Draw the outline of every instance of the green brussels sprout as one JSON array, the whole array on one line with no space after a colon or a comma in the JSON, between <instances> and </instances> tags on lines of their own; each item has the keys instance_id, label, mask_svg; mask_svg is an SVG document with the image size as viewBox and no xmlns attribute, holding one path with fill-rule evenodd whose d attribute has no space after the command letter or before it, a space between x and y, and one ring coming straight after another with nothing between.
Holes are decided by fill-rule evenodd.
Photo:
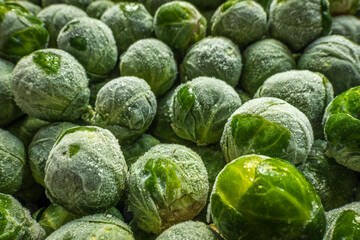
<instances>
[{"instance_id":1,"label":"green brussels sprout","mask_svg":"<svg viewBox=\"0 0 360 240\"><path fill-rule=\"evenodd\" d=\"M216 228L225 239L232 240L238 239L247 240L257 239L290 240L306 239L310 240L321 240L324 233L326 224L325 213L321 201L314 188L300 172L290 163L282 159L269 157L260 155L247 155L238 158L225 166L218 176L212 193L210 203L211 207L209 209Z\"/></svg>"},{"instance_id":2,"label":"green brussels sprout","mask_svg":"<svg viewBox=\"0 0 360 240\"><path fill-rule=\"evenodd\" d=\"M334 95L332 85L324 75L318 73L314 73L306 70L294 70L276 74L267 79L261 87L259 88L254 97L256 98L263 97L272 97L284 100L300 110L307 116L313 129L315 138L323 138L323 128L321 124L325 109L332 100Z\"/></svg>"},{"instance_id":3,"label":"green brussels sprout","mask_svg":"<svg viewBox=\"0 0 360 240\"><path fill-rule=\"evenodd\" d=\"M354 42L358 44L360 44L360 19L354 16L350 15L343 15L345 16L341 16L333 17L331 32L332 35L341 35Z\"/></svg>"},{"instance_id":4,"label":"green brussels sprout","mask_svg":"<svg viewBox=\"0 0 360 240\"><path fill-rule=\"evenodd\" d=\"M15 101L20 108L30 116L49 121L72 121L77 119L86 111L89 101L90 92L88 88L88 80L85 70L77 60L68 53L58 49L46 49L36 51L20 60L15 67L13 72L12 87Z\"/></svg>"},{"instance_id":5,"label":"green brussels sprout","mask_svg":"<svg viewBox=\"0 0 360 240\"><path fill-rule=\"evenodd\" d=\"M45 178L46 194L53 204L57 204L61 206L71 213L82 215L102 212L118 203L123 190L127 173L127 166L119 145L116 139L108 130L90 126L70 128L59 138L50 152L45 168Z\"/></svg>"},{"instance_id":6,"label":"green brussels sprout","mask_svg":"<svg viewBox=\"0 0 360 240\"><path fill-rule=\"evenodd\" d=\"M0 193L14 194L20 187L22 183L24 175L26 164L26 154L24 144L16 137L9 132L0 128Z\"/></svg>"},{"instance_id":7,"label":"green brussels sprout","mask_svg":"<svg viewBox=\"0 0 360 240\"><path fill-rule=\"evenodd\" d=\"M254 99L249 101L244 104L233 113L226 123L220 144L225 156L226 161L229 162L243 155L252 154L259 154L274 157L282 158L287 160L295 165L299 164L305 161L311 149L314 139L311 125L307 117L299 110L290 104L281 99L269 97Z\"/></svg>"},{"instance_id":8,"label":"green brussels sprout","mask_svg":"<svg viewBox=\"0 0 360 240\"><path fill-rule=\"evenodd\" d=\"M305 162L297 167L314 186L321 200L323 206L326 211L342 206L350 202L355 200L355 192L359 182L354 171L352 171L336 163L334 159L327 158L325 154L327 143L323 140L315 140L313 147Z\"/></svg>"},{"instance_id":9,"label":"green brussels sprout","mask_svg":"<svg viewBox=\"0 0 360 240\"><path fill-rule=\"evenodd\" d=\"M176 62L172 50L164 43L156 39L144 39L138 41L131 45L125 53L120 56L120 70L121 76L134 76L145 80L150 86L155 95L158 97L166 93L172 86L176 80L178 71Z\"/></svg>"},{"instance_id":10,"label":"green brussels sprout","mask_svg":"<svg viewBox=\"0 0 360 240\"><path fill-rule=\"evenodd\" d=\"M137 160L131 167L129 172L128 187L128 192L129 208L134 214L134 222L138 227L146 232L151 232L157 234L177 223L190 220L194 217L202 210L206 203L209 187L206 169L200 157L193 151L185 146L173 144L158 144Z\"/></svg>"},{"instance_id":11,"label":"green brussels sprout","mask_svg":"<svg viewBox=\"0 0 360 240\"><path fill-rule=\"evenodd\" d=\"M44 22L45 26L48 31L50 36L49 43L49 47L56 47L57 45L56 41L59 33L62 28L70 21L75 18L80 17L85 17L86 13L81 9L71 5L61 4L53 4L43 9L39 12L37 16Z\"/></svg>"},{"instance_id":12,"label":"green brussels sprout","mask_svg":"<svg viewBox=\"0 0 360 240\"><path fill-rule=\"evenodd\" d=\"M193 44L206 37L207 24L206 20L196 8L191 4L187 2L183 1L171 1L160 6L157 10L154 17L154 23L155 33L157 37L168 45L174 50L184 52Z\"/></svg>"},{"instance_id":13,"label":"green brussels sprout","mask_svg":"<svg viewBox=\"0 0 360 240\"><path fill-rule=\"evenodd\" d=\"M266 79L277 73L288 71L296 68L296 63L289 49L283 44L279 41L274 39L265 39L256 42L245 49L242 56L243 62L243 69L240 82L243 89L250 93L252 95L254 95L258 88L264 83Z\"/></svg>"},{"instance_id":14,"label":"green brussels sprout","mask_svg":"<svg viewBox=\"0 0 360 240\"><path fill-rule=\"evenodd\" d=\"M12 76L12 72L14 68L14 64L5 60L0 58L0 127L3 127L9 124L18 118L23 114L19 108L14 101L12 92L11 87Z\"/></svg>"},{"instance_id":15,"label":"green brussels sprout","mask_svg":"<svg viewBox=\"0 0 360 240\"><path fill-rule=\"evenodd\" d=\"M80 17L72 20L65 25L58 34L57 42L58 48L63 50L69 53L77 59L84 67L90 79L101 79L106 77L115 66L118 58L118 53L115 40L111 30L106 24L99 20L88 17Z\"/></svg>"},{"instance_id":16,"label":"green brussels sprout","mask_svg":"<svg viewBox=\"0 0 360 240\"><path fill-rule=\"evenodd\" d=\"M84 240L89 239L94 240L109 239L134 240L133 234L129 226L119 219L111 215L103 214L96 214L94 215L87 216L67 223L51 234L46 240L54 240L75 239Z\"/></svg>"},{"instance_id":17,"label":"green brussels sprout","mask_svg":"<svg viewBox=\"0 0 360 240\"><path fill-rule=\"evenodd\" d=\"M323 120L325 138L328 144L327 154L332 157L339 163L355 171L360 172L360 96L360 86L348 90L337 96L329 105L326 109Z\"/></svg>"},{"instance_id":18,"label":"green brussels sprout","mask_svg":"<svg viewBox=\"0 0 360 240\"><path fill-rule=\"evenodd\" d=\"M222 4L216 11L213 16L211 20L211 31L212 35L217 36L222 36L226 37L230 39L235 43L242 49L248 45L259 40L265 36L267 29L266 25L267 21L266 13L262 7L257 2L253 1L245 0L247 1L239 0L231 0Z\"/></svg>"},{"instance_id":19,"label":"green brussels sprout","mask_svg":"<svg viewBox=\"0 0 360 240\"><path fill-rule=\"evenodd\" d=\"M208 37L194 44L187 52L180 67L181 82L186 82L201 76L213 77L224 81L231 86L234 87L238 84L240 78L242 67L242 61L241 54L238 47L228 39L221 37Z\"/></svg>"},{"instance_id":20,"label":"green brussels sprout","mask_svg":"<svg viewBox=\"0 0 360 240\"><path fill-rule=\"evenodd\" d=\"M179 86L175 89L175 93L173 97L171 117L172 122L171 126L174 130L175 134L182 138L193 142L200 146L219 142L226 122L232 113L241 106L241 102L240 98L234 89L223 81L214 78L204 77L199 77Z\"/></svg>"},{"instance_id":21,"label":"green brussels sprout","mask_svg":"<svg viewBox=\"0 0 360 240\"><path fill-rule=\"evenodd\" d=\"M41 240L45 239L45 232L35 220L31 218L29 211L22 206L15 198L10 195L0 193L0 239L6 239L13 240L11 239L34 240Z\"/></svg>"},{"instance_id":22,"label":"green brussels sprout","mask_svg":"<svg viewBox=\"0 0 360 240\"><path fill-rule=\"evenodd\" d=\"M155 239L158 240L185 240L183 239L190 240L219 240L221 239L219 235L213 230L203 222L188 221L186 222L180 223L173 226L166 230Z\"/></svg>"},{"instance_id":23,"label":"green brussels sprout","mask_svg":"<svg viewBox=\"0 0 360 240\"><path fill-rule=\"evenodd\" d=\"M332 35L323 37L316 40L307 47L298 62L298 69L305 69L316 72L319 72L325 75L333 85L335 96L353 87L360 85L360 51L359 46L342 36L336 35Z\"/></svg>"},{"instance_id":24,"label":"green brussels sprout","mask_svg":"<svg viewBox=\"0 0 360 240\"><path fill-rule=\"evenodd\" d=\"M93 18L100 19L102 15L106 10L115 5L116 4L112 1L108 0L98 0L100 1L95 1L90 4L89 5L86 10L86 12L88 15L88 16Z\"/></svg>"},{"instance_id":25,"label":"green brussels sprout","mask_svg":"<svg viewBox=\"0 0 360 240\"><path fill-rule=\"evenodd\" d=\"M113 133L120 143L128 142L135 139L145 132L150 125L155 116L157 104L155 96L151 90L149 85L142 79L135 77L120 77L112 80L102 87L98 93L95 104L95 111L91 110L88 114L84 116L84 120L94 125L108 129Z\"/></svg>"},{"instance_id":26,"label":"green brussels sprout","mask_svg":"<svg viewBox=\"0 0 360 240\"><path fill-rule=\"evenodd\" d=\"M331 26L331 17L329 11L329 4L327 0L289 0L285 1L281 0L273 0L270 5L269 14L269 32L272 37L281 41L287 45L291 49L296 52L303 50L307 45L321 36L326 35L329 33Z\"/></svg>"},{"instance_id":27,"label":"green brussels sprout","mask_svg":"<svg viewBox=\"0 0 360 240\"><path fill-rule=\"evenodd\" d=\"M35 181L45 187L44 181L45 171L45 166L50 152L56 141L64 132L70 128L78 126L72 123L66 122L61 122L59 123L55 123L47 126L39 130L34 136L28 150L29 166Z\"/></svg>"},{"instance_id":28,"label":"green brussels sprout","mask_svg":"<svg viewBox=\"0 0 360 240\"><path fill-rule=\"evenodd\" d=\"M143 5L139 3L125 2L121 2L110 8L104 12L100 19L109 26L113 33L116 41L117 47L119 52L125 51L130 45L134 43L138 40L151 37L153 32L153 18L147 11Z\"/></svg>"},{"instance_id":29,"label":"green brussels sprout","mask_svg":"<svg viewBox=\"0 0 360 240\"><path fill-rule=\"evenodd\" d=\"M359 5L359 0L329 0L330 4L330 11L331 15L354 14L352 13L355 13Z\"/></svg>"},{"instance_id":30,"label":"green brussels sprout","mask_svg":"<svg viewBox=\"0 0 360 240\"><path fill-rule=\"evenodd\" d=\"M36 16L41 10L42 8L38 5L29 1L23 0L19 1L16 1L16 3L27 9L29 12Z\"/></svg>"},{"instance_id":31,"label":"green brussels sprout","mask_svg":"<svg viewBox=\"0 0 360 240\"><path fill-rule=\"evenodd\" d=\"M25 8L15 2L0 2L0 30L1 34L0 43L0 56L1 56L7 59L16 61L22 57L29 54L38 49L46 47L49 39L49 34L44 27L44 23L38 18L32 14Z\"/></svg>"}]
</instances>

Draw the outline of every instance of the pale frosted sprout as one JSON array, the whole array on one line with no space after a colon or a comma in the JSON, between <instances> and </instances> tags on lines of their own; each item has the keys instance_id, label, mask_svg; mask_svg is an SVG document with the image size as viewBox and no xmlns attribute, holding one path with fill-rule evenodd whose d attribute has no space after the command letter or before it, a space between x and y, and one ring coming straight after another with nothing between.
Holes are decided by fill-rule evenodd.
<instances>
[{"instance_id":1,"label":"pale frosted sprout","mask_svg":"<svg viewBox=\"0 0 360 240\"><path fill-rule=\"evenodd\" d=\"M340 16L337 16L332 18L332 23L331 34L334 35L341 35L354 42L358 44L360 44L360 19L352 15L344 15Z\"/></svg>"}]
</instances>

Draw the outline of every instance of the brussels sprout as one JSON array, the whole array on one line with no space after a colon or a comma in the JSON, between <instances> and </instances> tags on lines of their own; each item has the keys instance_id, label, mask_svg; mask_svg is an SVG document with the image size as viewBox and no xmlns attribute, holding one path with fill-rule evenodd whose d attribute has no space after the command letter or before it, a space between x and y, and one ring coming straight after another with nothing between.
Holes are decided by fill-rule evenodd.
<instances>
[{"instance_id":1,"label":"brussels sprout","mask_svg":"<svg viewBox=\"0 0 360 240\"><path fill-rule=\"evenodd\" d=\"M151 37L153 30L153 18L147 11L143 5L138 3L121 2L105 11L101 17L101 21L102 21L109 26L113 33L116 41L117 47L119 52L123 52L132 44L138 40Z\"/></svg>"},{"instance_id":2,"label":"brussels sprout","mask_svg":"<svg viewBox=\"0 0 360 240\"><path fill-rule=\"evenodd\" d=\"M254 95L257 90L264 82L268 78L273 75L277 73L288 71L296 68L296 64L291 52L286 46L279 41L272 39L264 39L253 44L246 48L243 54L243 69L240 82L242 87L252 95Z\"/></svg>"},{"instance_id":3,"label":"brussels sprout","mask_svg":"<svg viewBox=\"0 0 360 240\"><path fill-rule=\"evenodd\" d=\"M283 42L294 51L298 52L305 48L310 43L321 36L329 33L331 26L331 17L329 11L329 4L327 0L289 0L285 1L281 0L273 0L270 5L269 14L269 32L271 36Z\"/></svg>"},{"instance_id":4,"label":"brussels sprout","mask_svg":"<svg viewBox=\"0 0 360 240\"><path fill-rule=\"evenodd\" d=\"M82 17L71 20L63 27L58 35L57 42L58 48L68 52L78 60L84 67L91 79L105 78L108 73L114 68L118 57L118 53L115 40L111 30L107 25L99 20L88 17Z\"/></svg>"},{"instance_id":5,"label":"brussels sprout","mask_svg":"<svg viewBox=\"0 0 360 240\"><path fill-rule=\"evenodd\" d=\"M229 162L240 156L250 154L259 154L286 159L295 165L304 162L311 149L314 140L311 125L307 117L299 110L283 100L269 97L254 99L247 102L234 112L228 120L225 126L221 141L221 147L224 153L226 161Z\"/></svg>"},{"instance_id":6,"label":"brussels sprout","mask_svg":"<svg viewBox=\"0 0 360 240\"><path fill-rule=\"evenodd\" d=\"M21 111L15 103L13 99L13 96L11 88L12 74L13 69L15 65L5 60L0 58L0 127L3 127L9 124L13 121L20 117L23 113Z\"/></svg>"},{"instance_id":7,"label":"brussels sprout","mask_svg":"<svg viewBox=\"0 0 360 240\"><path fill-rule=\"evenodd\" d=\"M23 180L26 163L26 154L24 146L22 142L16 137L9 132L0 128L0 193L14 194L20 187Z\"/></svg>"},{"instance_id":8,"label":"brussels sprout","mask_svg":"<svg viewBox=\"0 0 360 240\"><path fill-rule=\"evenodd\" d=\"M60 205L68 211L75 214L82 215L102 212L116 204L120 199L121 194L124 188L125 180L127 173L127 166L119 145L116 139L108 130L90 126L88 127L76 127L68 129L57 141L50 152L45 168L45 178L46 194L52 203Z\"/></svg>"},{"instance_id":9,"label":"brussels sprout","mask_svg":"<svg viewBox=\"0 0 360 240\"><path fill-rule=\"evenodd\" d=\"M298 62L298 69L305 69L316 72L319 72L325 75L333 85L335 96L343 92L352 87L360 85L360 49L358 45L339 35L333 35L320 38L315 41L307 47Z\"/></svg>"},{"instance_id":10,"label":"brussels sprout","mask_svg":"<svg viewBox=\"0 0 360 240\"><path fill-rule=\"evenodd\" d=\"M138 2L142 3L144 5L151 15L154 15L157 9L162 5L168 2L175 1L173 0L138 0Z\"/></svg>"},{"instance_id":11,"label":"brussels sprout","mask_svg":"<svg viewBox=\"0 0 360 240\"><path fill-rule=\"evenodd\" d=\"M356 174L352 171L336 163L334 159L327 158L325 155L326 147L327 146L326 141L320 140L316 140L310 153L306 161L297 167L313 185L317 191L325 210L330 210L344 205L355 200L355 192L359 183Z\"/></svg>"},{"instance_id":12,"label":"brussels sprout","mask_svg":"<svg viewBox=\"0 0 360 240\"><path fill-rule=\"evenodd\" d=\"M267 79L261 87L259 88L254 97L256 98L263 97L272 97L282 99L289 103L300 110L307 116L312 126L315 138L323 138L323 128L321 123L326 107L332 100L334 95L332 85L324 75L318 73L314 73L306 70L294 70L276 74Z\"/></svg>"},{"instance_id":13,"label":"brussels sprout","mask_svg":"<svg viewBox=\"0 0 360 240\"><path fill-rule=\"evenodd\" d=\"M190 240L221 240L220 236L216 233L210 227L205 224L201 222L189 221L181 223L180 223L173 226L166 230L155 239L158 240L185 240L183 239Z\"/></svg>"},{"instance_id":14,"label":"brussels sprout","mask_svg":"<svg viewBox=\"0 0 360 240\"><path fill-rule=\"evenodd\" d=\"M70 21L75 18L80 17L85 17L86 13L81 9L71 5L61 4L54 4L45 8L39 12L37 16L44 22L45 26L48 31L50 36L49 43L49 47L56 47L57 43L56 42L58 35L63 26Z\"/></svg>"},{"instance_id":15,"label":"brussels sprout","mask_svg":"<svg viewBox=\"0 0 360 240\"><path fill-rule=\"evenodd\" d=\"M86 10L88 16L93 18L100 19L102 15L106 10L115 5L116 4L112 1L108 0L98 0L100 1L95 1L90 4L89 5Z\"/></svg>"},{"instance_id":16,"label":"brussels sprout","mask_svg":"<svg viewBox=\"0 0 360 240\"><path fill-rule=\"evenodd\" d=\"M23 0L19 1L16 1L16 3L27 9L29 12L36 16L41 10L42 8L36 4L29 1Z\"/></svg>"},{"instance_id":17,"label":"brussels sprout","mask_svg":"<svg viewBox=\"0 0 360 240\"><path fill-rule=\"evenodd\" d=\"M256 2L247 0L246 1L240 0L231 0L222 4L216 11L213 16L211 20L211 29L212 35L217 36L224 36L230 39L240 47L241 49L265 36L267 30L266 27L267 22L266 18L266 13L262 7Z\"/></svg>"},{"instance_id":18,"label":"brussels sprout","mask_svg":"<svg viewBox=\"0 0 360 240\"><path fill-rule=\"evenodd\" d=\"M66 122L59 123L55 123L41 129L35 134L29 147L28 153L29 159L29 165L33 176L36 181L40 184L45 187L44 183L45 169L46 162L48 158L50 152L57 139L67 130L72 127L76 127L77 125L72 123Z\"/></svg>"},{"instance_id":19,"label":"brussels sprout","mask_svg":"<svg viewBox=\"0 0 360 240\"><path fill-rule=\"evenodd\" d=\"M176 80L178 71L177 68L177 64L175 60L174 55L170 48L162 42L156 39L144 39L138 41L131 45L128 49L120 58L120 70L121 76L135 76L144 79L150 86L155 95L158 97L166 93L171 87Z\"/></svg>"},{"instance_id":20,"label":"brussels sprout","mask_svg":"<svg viewBox=\"0 0 360 240\"><path fill-rule=\"evenodd\" d=\"M339 163L355 171L360 172L360 96L360 86L348 90L339 95L330 103L325 112L323 120L325 138L328 143L328 147L327 154L332 157Z\"/></svg>"},{"instance_id":21,"label":"brussels sprout","mask_svg":"<svg viewBox=\"0 0 360 240\"><path fill-rule=\"evenodd\" d=\"M196 43L188 50L180 68L180 74L182 82L186 82L201 76L213 77L224 81L234 88L238 83L240 78L242 67L242 63L241 54L238 48L234 43L227 39L222 37L208 37Z\"/></svg>"},{"instance_id":22,"label":"brussels sprout","mask_svg":"<svg viewBox=\"0 0 360 240\"><path fill-rule=\"evenodd\" d=\"M38 49L46 47L49 39L49 35L46 29L45 29L41 20L32 14L25 8L15 2L0 2L0 31L1 35L0 40L0 55L7 59L16 61L22 57Z\"/></svg>"},{"instance_id":23,"label":"brussels sprout","mask_svg":"<svg viewBox=\"0 0 360 240\"><path fill-rule=\"evenodd\" d=\"M349 15L346 15L342 16L338 16L333 18L333 21L331 30L331 34L336 35L341 35L354 42L358 44L360 44L360 19L354 16Z\"/></svg>"},{"instance_id":24,"label":"brussels sprout","mask_svg":"<svg viewBox=\"0 0 360 240\"><path fill-rule=\"evenodd\" d=\"M239 158L226 165L217 177L210 201L211 208L209 209L213 220L216 227L222 235L229 240L238 239L249 240L256 239L258 240L267 239L282 240L280 239L293 240L304 239L321 240L324 233L326 222L324 210L321 201L314 188L298 170L291 164L285 160L259 155L247 155Z\"/></svg>"},{"instance_id":25,"label":"brussels sprout","mask_svg":"<svg viewBox=\"0 0 360 240\"><path fill-rule=\"evenodd\" d=\"M43 120L54 121L72 121L78 119L87 108L89 101L90 92L88 88L88 80L84 68L78 63L76 59L66 52L58 49L46 49L36 51L20 60L15 67L13 72L12 87L15 101L20 108L26 113L33 117L39 118Z\"/></svg>"},{"instance_id":26,"label":"brussels sprout","mask_svg":"<svg viewBox=\"0 0 360 240\"><path fill-rule=\"evenodd\" d=\"M119 219L113 216L105 214L95 214L78 219L70 222L66 224L51 234L47 239L48 240L80 239L81 240L89 239L93 240L110 239L134 240L133 234L129 226Z\"/></svg>"},{"instance_id":27,"label":"brussels sprout","mask_svg":"<svg viewBox=\"0 0 360 240\"><path fill-rule=\"evenodd\" d=\"M330 4L330 11L331 15L352 14L355 13L359 5L359 0L329 0Z\"/></svg>"},{"instance_id":28,"label":"brussels sprout","mask_svg":"<svg viewBox=\"0 0 360 240\"><path fill-rule=\"evenodd\" d=\"M110 81L103 87L99 91L95 104L95 112L91 110L90 113L84 116L85 120L94 125L105 128L111 131L118 140L120 144L126 142L130 141L135 139L145 132L150 125L156 113L156 109L157 105L155 96L151 90L149 85L143 80L136 77L120 77Z\"/></svg>"},{"instance_id":29,"label":"brussels sprout","mask_svg":"<svg viewBox=\"0 0 360 240\"><path fill-rule=\"evenodd\" d=\"M35 220L31 218L29 211L22 206L17 200L10 195L0 193L0 230L0 239L8 239L37 240L41 240L45 239L45 232Z\"/></svg>"},{"instance_id":30,"label":"brussels sprout","mask_svg":"<svg viewBox=\"0 0 360 240\"><path fill-rule=\"evenodd\" d=\"M169 227L180 222L186 221L191 219L199 213L205 205L209 188L206 169L200 157L190 149L182 145L170 144L159 144L152 148L135 162L130 168L128 190L129 209L134 213L134 223L141 229L147 232L158 234Z\"/></svg>"},{"instance_id":31,"label":"brussels sprout","mask_svg":"<svg viewBox=\"0 0 360 240\"><path fill-rule=\"evenodd\" d=\"M207 24L206 20L196 8L191 4L187 2L183 1L173 1L168 3L161 5L156 12L154 18L154 23L155 33L157 37L168 45L174 50L184 52L193 44L204 38L206 35Z\"/></svg>"},{"instance_id":32,"label":"brussels sprout","mask_svg":"<svg viewBox=\"0 0 360 240\"><path fill-rule=\"evenodd\" d=\"M219 142L226 122L229 117L235 110L241 106L241 102L240 98L234 89L223 81L213 78L203 77L199 77L191 81L181 85L176 88L173 98L171 118L172 122L171 125L176 135L184 139L197 143L197 145L207 145L213 143Z\"/></svg>"}]
</instances>

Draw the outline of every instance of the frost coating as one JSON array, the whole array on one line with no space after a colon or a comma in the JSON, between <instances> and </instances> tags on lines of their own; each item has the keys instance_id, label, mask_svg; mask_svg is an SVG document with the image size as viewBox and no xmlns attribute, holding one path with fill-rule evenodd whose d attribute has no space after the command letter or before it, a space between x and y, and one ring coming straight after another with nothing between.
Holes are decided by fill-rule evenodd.
<instances>
[{"instance_id":1,"label":"frost coating","mask_svg":"<svg viewBox=\"0 0 360 240\"><path fill-rule=\"evenodd\" d=\"M181 81L186 82L201 76L213 77L224 81L234 88L238 84L242 68L242 63L240 51L236 45L228 39L221 37L208 37L194 44L187 52L180 68Z\"/></svg>"},{"instance_id":2,"label":"frost coating","mask_svg":"<svg viewBox=\"0 0 360 240\"><path fill-rule=\"evenodd\" d=\"M171 125L176 135L182 138L196 143L199 145L206 145L218 142L220 139L225 124L228 118L235 110L241 106L241 101L239 96L231 86L220 80L213 78L203 77L199 77L191 81L181 85L176 88L172 104L171 120L172 124Z\"/></svg>"},{"instance_id":3,"label":"frost coating","mask_svg":"<svg viewBox=\"0 0 360 240\"><path fill-rule=\"evenodd\" d=\"M266 31L266 13L262 7L257 2L251 1L232 0L224 3L217 9L213 16L211 20L211 32L213 36L223 36L228 38L238 45L241 49L254 42L261 39L265 35Z\"/></svg>"},{"instance_id":4,"label":"frost coating","mask_svg":"<svg viewBox=\"0 0 360 240\"><path fill-rule=\"evenodd\" d=\"M67 52L74 56L84 67L88 74L92 78L105 78L108 73L114 68L118 57L118 53L115 40L111 30L107 25L99 20L88 17L83 17L74 19L66 24L61 30L58 36L57 41L58 48Z\"/></svg>"},{"instance_id":5,"label":"frost coating","mask_svg":"<svg viewBox=\"0 0 360 240\"><path fill-rule=\"evenodd\" d=\"M149 85L142 79L135 77L121 77L112 80L102 87L98 93L95 104L95 110L84 116L85 120L92 124L105 128L111 131L118 140L120 144L134 139L144 133L150 125L156 114L157 102L154 94L151 90Z\"/></svg>"},{"instance_id":6,"label":"frost coating","mask_svg":"<svg viewBox=\"0 0 360 240\"><path fill-rule=\"evenodd\" d=\"M202 209L206 203L209 187L206 169L200 157L190 149L181 145L171 144L159 144L154 147L144 155L137 160L130 168L129 183L129 207L134 215L134 222L140 229L157 234L177 223L189 220L196 216Z\"/></svg>"},{"instance_id":7,"label":"frost coating","mask_svg":"<svg viewBox=\"0 0 360 240\"><path fill-rule=\"evenodd\" d=\"M333 89L331 83L321 74L315 73L305 70L294 70L276 74L267 79L261 87L259 88L254 97L256 98L263 97L272 97L284 100L300 110L307 116L312 126L314 132L315 138L323 138L323 129L321 122L326 108L333 98Z\"/></svg>"},{"instance_id":8,"label":"frost coating","mask_svg":"<svg viewBox=\"0 0 360 240\"><path fill-rule=\"evenodd\" d=\"M127 174L127 166L119 145L115 137L108 130L95 127L89 126L87 127L76 127L68 129L57 141L50 152L45 168L45 179L46 193L51 202L59 205L63 207L68 211L75 214L83 215L102 212L118 203L124 187Z\"/></svg>"},{"instance_id":9,"label":"frost coating","mask_svg":"<svg viewBox=\"0 0 360 240\"><path fill-rule=\"evenodd\" d=\"M249 101L244 104L233 113L226 123L220 144L228 163L237 157L249 154L263 154L273 157L277 157L285 159L296 165L304 161L309 153L311 149L314 139L311 125L307 117L299 110L283 100L269 97L254 99Z\"/></svg>"},{"instance_id":10,"label":"frost coating","mask_svg":"<svg viewBox=\"0 0 360 240\"><path fill-rule=\"evenodd\" d=\"M89 5L86 10L86 12L88 15L88 16L93 18L100 19L102 15L106 10L115 5L116 4L112 1L106 0L98 0L100 1L95 1L90 4Z\"/></svg>"},{"instance_id":11,"label":"frost coating","mask_svg":"<svg viewBox=\"0 0 360 240\"><path fill-rule=\"evenodd\" d=\"M136 42L129 47L125 53L120 56L120 72L121 76L135 76L144 79L150 86L155 95L158 97L164 94L171 88L177 77L178 70L177 69L177 65L172 50L165 44L159 40L155 39L144 39Z\"/></svg>"},{"instance_id":12,"label":"frost coating","mask_svg":"<svg viewBox=\"0 0 360 240\"><path fill-rule=\"evenodd\" d=\"M52 121L70 121L78 119L83 112L85 111L89 101L90 92L88 88L88 80L84 69L76 59L64 51L56 49L45 49L36 51L20 60L15 67L13 73L12 88L15 100L18 106L26 113L31 116L45 120Z\"/></svg>"},{"instance_id":13,"label":"frost coating","mask_svg":"<svg viewBox=\"0 0 360 240\"><path fill-rule=\"evenodd\" d=\"M345 16L341 16L333 17L331 32L332 35L341 35L354 42L358 44L360 44L360 19L354 16L350 15L343 15Z\"/></svg>"}]
</instances>

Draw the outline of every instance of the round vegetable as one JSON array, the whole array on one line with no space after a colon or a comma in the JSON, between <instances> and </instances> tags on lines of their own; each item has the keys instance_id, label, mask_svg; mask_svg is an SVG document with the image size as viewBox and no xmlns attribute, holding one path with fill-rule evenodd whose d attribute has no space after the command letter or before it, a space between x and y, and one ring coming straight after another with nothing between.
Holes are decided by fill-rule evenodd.
<instances>
[{"instance_id":1,"label":"round vegetable","mask_svg":"<svg viewBox=\"0 0 360 240\"><path fill-rule=\"evenodd\" d=\"M207 196L209 188L206 169L200 157L190 149L180 145L172 144L159 144L154 147L136 161L130 168L128 196L129 204L129 209L134 213L134 223L141 229L147 232L151 232L158 234L167 228L180 222L190 220L198 214L206 204Z\"/></svg>"},{"instance_id":2,"label":"round vegetable","mask_svg":"<svg viewBox=\"0 0 360 240\"><path fill-rule=\"evenodd\" d=\"M329 0L330 4L330 11L331 15L336 15L351 14L355 13L359 5L359 0Z\"/></svg>"},{"instance_id":3,"label":"round vegetable","mask_svg":"<svg viewBox=\"0 0 360 240\"><path fill-rule=\"evenodd\" d=\"M61 206L71 213L83 215L102 212L118 203L123 190L127 173L127 166L119 145L116 139L108 130L90 126L88 127L76 127L68 129L57 141L50 152L45 169L45 179L46 193L51 202Z\"/></svg>"},{"instance_id":4,"label":"round vegetable","mask_svg":"<svg viewBox=\"0 0 360 240\"><path fill-rule=\"evenodd\" d=\"M360 19L354 16L350 15L345 15L341 16L333 17L331 32L332 35L341 35L354 42L358 44L360 44Z\"/></svg>"},{"instance_id":5,"label":"round vegetable","mask_svg":"<svg viewBox=\"0 0 360 240\"><path fill-rule=\"evenodd\" d=\"M314 188L298 170L291 164L285 160L259 155L247 155L239 158L230 163L221 171L216 180L214 188L211 196L211 215L216 227L223 236L229 240L242 239L246 240L279 239L295 240L304 239L321 240L325 230L326 221L323 207L319 198Z\"/></svg>"},{"instance_id":6,"label":"round vegetable","mask_svg":"<svg viewBox=\"0 0 360 240\"><path fill-rule=\"evenodd\" d=\"M12 89L16 103L23 111L31 116L45 120L52 121L72 121L78 119L82 113L86 110L89 100L90 92L88 88L88 80L84 68L78 63L76 59L69 54L61 50L55 49L46 49L36 51L20 60L15 67L13 73Z\"/></svg>"},{"instance_id":7,"label":"round vegetable","mask_svg":"<svg viewBox=\"0 0 360 240\"><path fill-rule=\"evenodd\" d=\"M88 16L93 18L100 19L102 15L106 10L115 5L116 4L112 1L108 0L99 0L93 2L87 7L86 12L88 15Z\"/></svg>"}]
</instances>

